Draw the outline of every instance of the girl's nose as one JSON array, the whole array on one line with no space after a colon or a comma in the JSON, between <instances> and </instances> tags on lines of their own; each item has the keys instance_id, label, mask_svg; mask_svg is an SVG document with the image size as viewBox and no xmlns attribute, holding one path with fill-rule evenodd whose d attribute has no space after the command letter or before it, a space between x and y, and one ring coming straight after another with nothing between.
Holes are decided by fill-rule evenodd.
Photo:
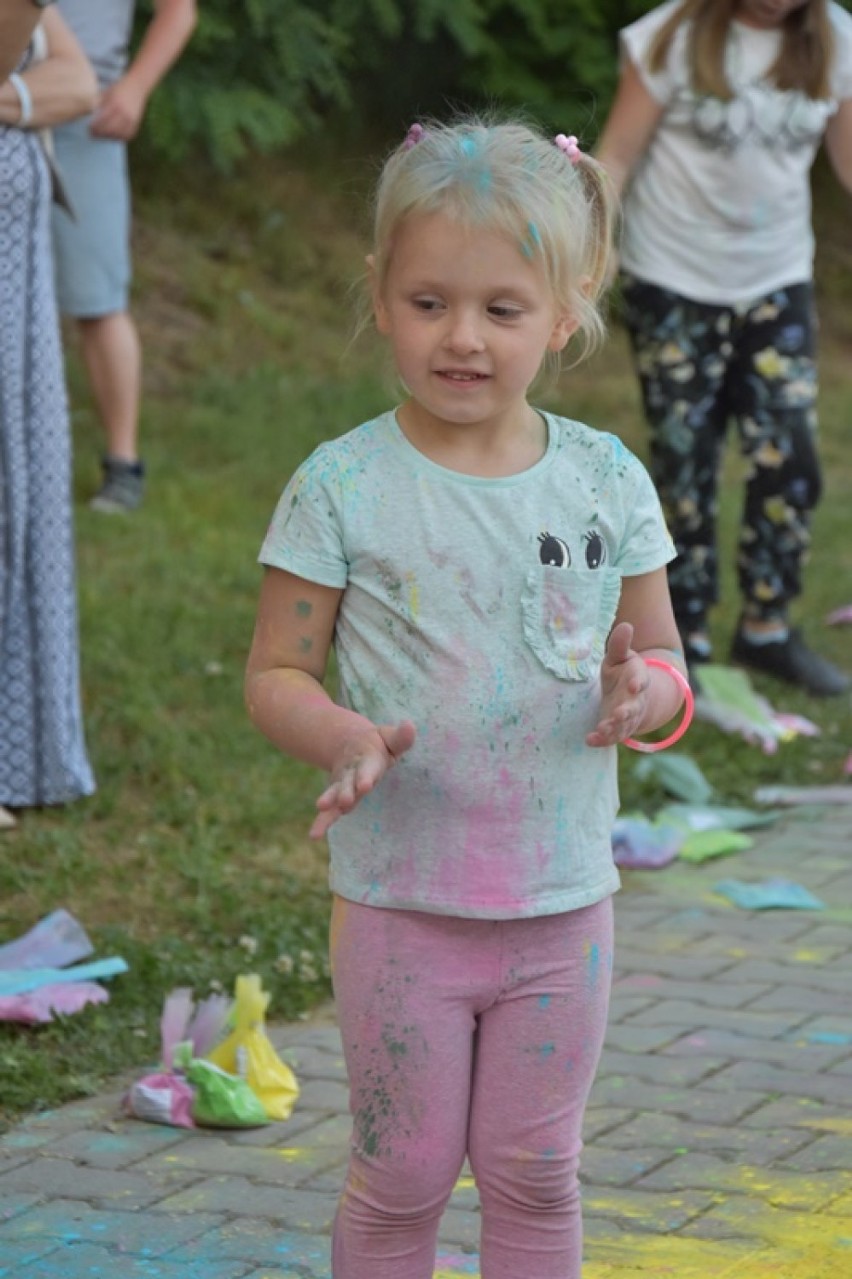
<instances>
[{"instance_id":1,"label":"girl's nose","mask_svg":"<svg viewBox=\"0 0 852 1279\"><path fill-rule=\"evenodd\" d=\"M446 344L450 350L460 353L469 353L481 350L484 344L478 317L470 312L457 312L451 314L446 336Z\"/></svg>"}]
</instances>

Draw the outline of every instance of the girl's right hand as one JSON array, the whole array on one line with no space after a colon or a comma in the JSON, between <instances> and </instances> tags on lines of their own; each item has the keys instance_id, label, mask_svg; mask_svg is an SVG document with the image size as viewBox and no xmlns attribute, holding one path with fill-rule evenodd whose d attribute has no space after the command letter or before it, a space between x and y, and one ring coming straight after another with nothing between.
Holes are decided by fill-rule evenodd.
<instances>
[{"instance_id":1,"label":"girl's right hand","mask_svg":"<svg viewBox=\"0 0 852 1279\"><path fill-rule=\"evenodd\" d=\"M412 721L402 721L395 725L375 726L373 730L350 738L346 743L331 773L331 782L318 798L316 805L318 813L309 831L310 838L320 839L336 821L354 808L364 795L368 794L403 754L411 748L417 735Z\"/></svg>"}]
</instances>

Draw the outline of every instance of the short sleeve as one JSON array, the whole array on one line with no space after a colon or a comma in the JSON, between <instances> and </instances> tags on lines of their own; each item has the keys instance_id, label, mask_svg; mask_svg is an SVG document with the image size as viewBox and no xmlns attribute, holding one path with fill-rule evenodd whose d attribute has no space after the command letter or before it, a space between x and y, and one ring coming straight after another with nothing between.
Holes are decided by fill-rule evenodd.
<instances>
[{"instance_id":1,"label":"short sleeve","mask_svg":"<svg viewBox=\"0 0 852 1279\"><path fill-rule=\"evenodd\" d=\"M648 65L649 51L658 32L681 1L677 0L660 6L621 30L619 40L622 60L627 59L634 65L645 87L658 104L665 106L669 103L678 85L678 78L675 68L685 64L684 59L679 56L685 37L684 27L680 28L676 34L665 66L659 72L652 72Z\"/></svg>"},{"instance_id":2,"label":"short sleeve","mask_svg":"<svg viewBox=\"0 0 852 1279\"><path fill-rule=\"evenodd\" d=\"M279 500L259 554L259 561L265 565L282 569L320 585L343 589L347 584L348 568L343 542L343 518L341 490L332 456L327 446L320 446L293 475Z\"/></svg>"},{"instance_id":3,"label":"short sleeve","mask_svg":"<svg viewBox=\"0 0 852 1279\"><path fill-rule=\"evenodd\" d=\"M852 97L852 15L835 4L829 6L834 44L831 83L832 96L839 102Z\"/></svg>"},{"instance_id":4,"label":"short sleeve","mask_svg":"<svg viewBox=\"0 0 852 1279\"><path fill-rule=\"evenodd\" d=\"M676 550L667 528L657 493L646 469L634 455L625 450L629 461L625 497L627 515L616 565L624 576L636 576L653 571L665 565L675 558Z\"/></svg>"}]
</instances>

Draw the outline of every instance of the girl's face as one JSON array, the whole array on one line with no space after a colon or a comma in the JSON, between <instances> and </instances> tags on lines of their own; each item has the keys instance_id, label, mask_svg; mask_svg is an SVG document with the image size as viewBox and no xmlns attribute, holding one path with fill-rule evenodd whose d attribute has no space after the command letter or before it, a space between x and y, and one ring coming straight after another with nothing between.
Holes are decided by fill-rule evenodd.
<instances>
[{"instance_id":1,"label":"girl's face","mask_svg":"<svg viewBox=\"0 0 852 1279\"><path fill-rule=\"evenodd\" d=\"M768 29L780 26L792 12L804 7L810 0L740 0L735 9L735 17L747 25L759 28Z\"/></svg>"},{"instance_id":2,"label":"girl's face","mask_svg":"<svg viewBox=\"0 0 852 1279\"><path fill-rule=\"evenodd\" d=\"M464 426L521 424L529 413L525 397L547 351L562 350L577 325L569 316L561 315L539 262L524 256L522 246L500 233L465 226L441 213L412 215L396 228L385 280L374 297L377 329L389 339L399 373L426 422Z\"/></svg>"}]
</instances>

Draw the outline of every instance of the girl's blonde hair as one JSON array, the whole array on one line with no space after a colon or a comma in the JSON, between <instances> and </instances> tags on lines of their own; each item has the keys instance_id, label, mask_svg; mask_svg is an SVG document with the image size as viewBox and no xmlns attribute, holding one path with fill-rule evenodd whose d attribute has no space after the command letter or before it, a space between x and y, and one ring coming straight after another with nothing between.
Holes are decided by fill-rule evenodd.
<instances>
[{"instance_id":1,"label":"girl's blonde hair","mask_svg":"<svg viewBox=\"0 0 852 1279\"><path fill-rule=\"evenodd\" d=\"M393 249L394 235L403 220L413 215L441 212L467 226L505 233L528 260L540 262L559 308L577 319L585 343L580 359L599 343L606 332L598 304L606 282L616 201L605 171L597 162L574 146L566 151L526 124L469 116L446 124L431 122L415 126L385 162L375 195L373 259L374 287L381 290Z\"/></svg>"},{"instance_id":2,"label":"girl's blonde hair","mask_svg":"<svg viewBox=\"0 0 852 1279\"><path fill-rule=\"evenodd\" d=\"M684 22L691 21L688 49L692 87L697 92L729 101L733 95L725 70L725 49L730 26L737 9L737 0L684 0L658 31L649 51L648 66L653 73L664 69L675 34ZM780 90L799 90L812 99L827 99L830 95L830 72L833 49L833 37L826 0L809 0L805 5L788 13L781 27L782 43L778 56L768 74L769 80Z\"/></svg>"}]
</instances>

